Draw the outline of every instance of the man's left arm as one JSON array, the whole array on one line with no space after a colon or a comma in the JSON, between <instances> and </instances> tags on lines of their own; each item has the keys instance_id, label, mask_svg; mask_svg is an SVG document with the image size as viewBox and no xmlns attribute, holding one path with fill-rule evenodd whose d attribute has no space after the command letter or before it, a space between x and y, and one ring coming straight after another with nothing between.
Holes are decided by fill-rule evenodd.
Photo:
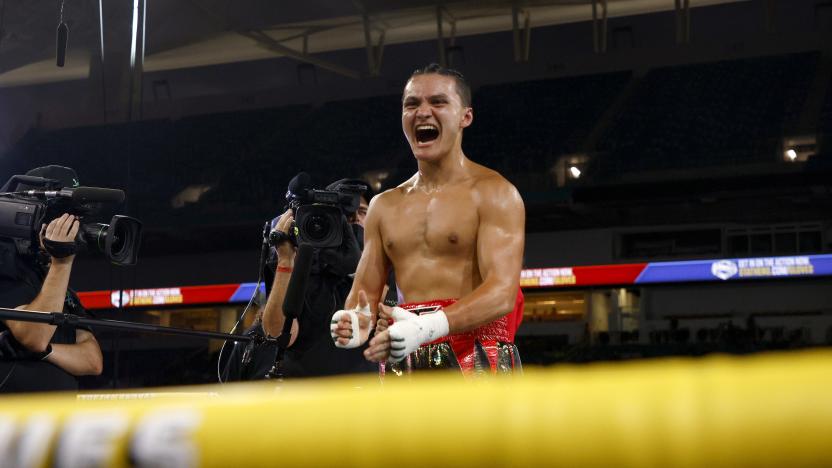
<instances>
[{"instance_id":1,"label":"man's left arm","mask_svg":"<svg viewBox=\"0 0 832 468\"><path fill-rule=\"evenodd\" d=\"M93 334L87 330L76 329L76 344L52 344L52 352L44 359L47 361L59 367L70 374L75 376L90 375L100 375L103 369L103 357L98 343Z\"/></svg>"},{"instance_id":2,"label":"man's left arm","mask_svg":"<svg viewBox=\"0 0 832 468\"><path fill-rule=\"evenodd\" d=\"M482 182L477 186L480 199L479 213L480 219L477 238L477 261L482 283L470 293L445 309L449 327L449 333L461 333L491 322L505 315L513 310L516 300L522 266L525 237L525 209L521 196L514 186L504 179L495 177Z\"/></svg>"}]
</instances>

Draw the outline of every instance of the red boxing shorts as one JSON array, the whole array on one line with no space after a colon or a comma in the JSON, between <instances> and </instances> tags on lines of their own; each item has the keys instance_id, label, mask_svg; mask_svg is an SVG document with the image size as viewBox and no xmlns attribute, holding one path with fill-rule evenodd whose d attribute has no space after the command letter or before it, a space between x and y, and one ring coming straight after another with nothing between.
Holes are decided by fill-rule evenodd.
<instances>
[{"instance_id":1,"label":"red boxing shorts","mask_svg":"<svg viewBox=\"0 0 832 468\"><path fill-rule=\"evenodd\" d=\"M465 377L486 374L509 374L521 371L522 366L519 354L514 342L515 333L521 322L524 300L519 290L514 310L503 317L468 332L449 335L422 346L399 363L380 363L380 374L401 376L408 374L414 370L431 369L459 369ZM402 308L418 315L430 313L453 304L457 299L447 299L417 303L409 303L398 305Z\"/></svg>"}]
</instances>

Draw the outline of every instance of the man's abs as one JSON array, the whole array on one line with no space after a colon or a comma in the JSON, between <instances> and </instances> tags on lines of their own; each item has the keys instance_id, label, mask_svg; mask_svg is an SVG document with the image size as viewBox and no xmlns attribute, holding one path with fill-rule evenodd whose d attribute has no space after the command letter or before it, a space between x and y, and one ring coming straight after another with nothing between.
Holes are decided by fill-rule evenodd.
<instances>
[{"instance_id":1,"label":"man's abs","mask_svg":"<svg viewBox=\"0 0 832 468\"><path fill-rule=\"evenodd\" d=\"M426 301L436 299L465 297L482 282L473 260L443 259L426 259L412 255L397 259L392 261L396 277L397 285L407 302Z\"/></svg>"}]
</instances>

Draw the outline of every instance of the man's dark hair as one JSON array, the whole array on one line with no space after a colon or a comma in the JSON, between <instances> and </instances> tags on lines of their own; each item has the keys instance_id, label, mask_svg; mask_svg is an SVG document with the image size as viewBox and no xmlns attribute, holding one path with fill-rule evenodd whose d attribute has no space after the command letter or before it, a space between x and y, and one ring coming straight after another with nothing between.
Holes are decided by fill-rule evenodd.
<instances>
[{"instance_id":1,"label":"man's dark hair","mask_svg":"<svg viewBox=\"0 0 832 468\"><path fill-rule=\"evenodd\" d=\"M431 74L436 74L453 78L455 82L457 94L460 96L461 102L464 107L471 107L471 88L460 71L444 67L436 63L432 63L424 67L414 70L408 81L417 76Z\"/></svg>"}]
</instances>

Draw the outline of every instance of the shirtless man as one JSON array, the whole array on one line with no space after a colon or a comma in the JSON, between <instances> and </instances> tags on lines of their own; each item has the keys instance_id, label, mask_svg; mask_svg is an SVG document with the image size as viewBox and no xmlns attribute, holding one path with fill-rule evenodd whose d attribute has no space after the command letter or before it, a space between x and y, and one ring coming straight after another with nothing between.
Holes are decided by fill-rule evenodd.
<instances>
[{"instance_id":1,"label":"shirtless man","mask_svg":"<svg viewBox=\"0 0 832 468\"><path fill-rule=\"evenodd\" d=\"M466 372L490 366L492 371L510 371L519 362L512 342L522 309L519 281L523 255L525 212L523 202L516 188L498 173L468 159L462 151L462 133L473 121L470 88L458 72L432 65L414 72L404 88L402 107L402 128L418 164L418 172L406 182L374 198L369 208L365 228L365 246L345 308L333 315L331 332L337 346L349 349L366 342L378 316L379 329L364 354L370 362L401 361L418 350L408 361L415 367L457 367ZM391 308L378 302L391 266L406 304ZM390 317L395 322L387 328Z\"/></svg>"}]
</instances>

